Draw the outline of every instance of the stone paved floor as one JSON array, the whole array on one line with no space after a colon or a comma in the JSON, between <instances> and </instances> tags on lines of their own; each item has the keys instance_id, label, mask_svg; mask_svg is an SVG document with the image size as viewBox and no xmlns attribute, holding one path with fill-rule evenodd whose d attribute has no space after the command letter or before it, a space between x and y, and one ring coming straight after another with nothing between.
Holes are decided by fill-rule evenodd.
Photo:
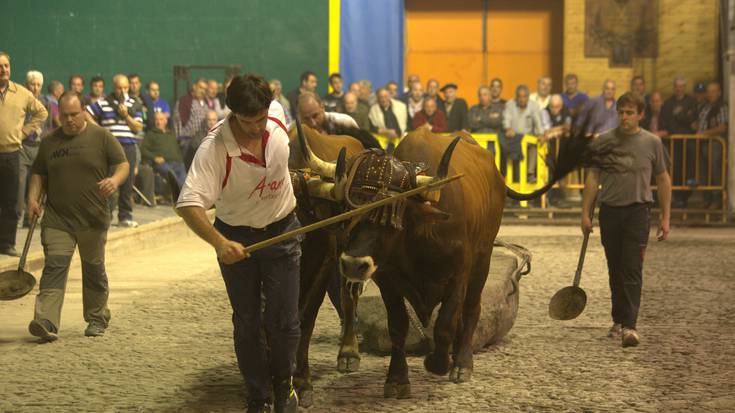
<instances>
[{"instance_id":1,"label":"stone paved floor","mask_svg":"<svg viewBox=\"0 0 735 413\"><path fill-rule=\"evenodd\" d=\"M642 345L629 350L604 337L609 324L609 297L603 252L596 232L591 241L581 285L589 296L586 310L578 319L567 322L551 321L547 315L547 302L556 290L571 283L581 239L578 228L503 226L501 238L527 246L534 255L534 271L521 282L521 305L516 325L503 342L476 355L473 381L459 386L424 371L421 358L409 358L413 398L399 401L382 399L382 385L389 358L363 354L360 372L347 375L336 373L336 335L340 332L336 315L330 304L323 305L312 344L311 364L315 375L315 405L309 412L514 412L735 411L735 299L735 229L674 229L671 240L664 243L651 242L647 255L640 323ZM79 268L72 268L60 341L39 346L19 327L5 328L31 318L33 297L0 304L0 412L105 412L126 411L181 412L242 411L242 384L232 354L230 315L225 293L209 248L191 236L167 246L142 252L134 258L109 256L112 322L105 338L89 339L82 337Z\"/></svg>"}]
</instances>

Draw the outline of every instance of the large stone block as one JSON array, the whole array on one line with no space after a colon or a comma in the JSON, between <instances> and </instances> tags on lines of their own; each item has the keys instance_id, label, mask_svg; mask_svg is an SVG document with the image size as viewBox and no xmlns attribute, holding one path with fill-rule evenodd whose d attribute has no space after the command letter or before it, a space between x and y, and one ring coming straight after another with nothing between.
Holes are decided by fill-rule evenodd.
<instances>
[{"instance_id":1,"label":"large stone block","mask_svg":"<svg viewBox=\"0 0 735 413\"><path fill-rule=\"evenodd\" d=\"M482 304L481 313L473 339L473 350L477 351L500 340L512 327L516 318L519 300L519 289L513 286L515 282L511 277L518 265L514 256L500 248L496 248L492 256L490 272L482 294ZM360 349L362 351L380 354L390 354L391 344L387 326L387 313L378 289L374 284L369 284L360 299L358 307L358 327L363 339ZM432 315L429 326L424 329L427 339L423 339L417 326L421 325L409 307L411 322L406 343L406 351L413 354L423 354L433 345L432 340L434 325L439 307L437 307Z\"/></svg>"}]
</instances>

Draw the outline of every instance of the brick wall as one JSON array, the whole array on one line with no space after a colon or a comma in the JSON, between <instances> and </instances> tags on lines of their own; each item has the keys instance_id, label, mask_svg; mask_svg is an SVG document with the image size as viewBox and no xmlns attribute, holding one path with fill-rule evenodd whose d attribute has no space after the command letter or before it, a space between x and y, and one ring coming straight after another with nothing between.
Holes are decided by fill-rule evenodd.
<instances>
[{"instance_id":1,"label":"brick wall","mask_svg":"<svg viewBox=\"0 0 735 413\"><path fill-rule=\"evenodd\" d=\"M690 91L696 81L706 81L716 79L719 73L718 62L719 49L718 6L717 0L659 0L659 50L657 58L635 58L631 68L609 68L607 58L584 58L585 0L564 0L564 73L576 73L580 80L580 89L593 95L599 95L604 79L610 78L616 81L618 94L628 90L631 77L640 74L645 77L648 90L660 90L666 95L670 94L673 77L680 74L688 78Z\"/></svg>"}]
</instances>

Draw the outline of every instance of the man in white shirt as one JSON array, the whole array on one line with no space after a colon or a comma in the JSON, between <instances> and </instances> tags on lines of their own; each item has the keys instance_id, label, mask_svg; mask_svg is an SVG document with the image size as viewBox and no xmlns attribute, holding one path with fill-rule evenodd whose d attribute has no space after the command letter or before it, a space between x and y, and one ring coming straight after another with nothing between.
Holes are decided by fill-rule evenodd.
<instances>
[{"instance_id":1,"label":"man in white shirt","mask_svg":"<svg viewBox=\"0 0 735 413\"><path fill-rule=\"evenodd\" d=\"M548 107L550 101L551 95L552 79L549 77L542 77L538 79L537 86L537 92L531 93L529 99L537 104L542 111Z\"/></svg>"},{"instance_id":2,"label":"man in white shirt","mask_svg":"<svg viewBox=\"0 0 735 413\"><path fill-rule=\"evenodd\" d=\"M226 104L233 111L212 129L200 145L177 203L177 210L192 230L215 248L233 312L235 353L249 393L248 412L270 411L270 394L273 389L275 412L297 412L298 402L292 383L296 352L300 334L298 313L300 240L293 238L249 254L244 247L300 227L294 212L296 204L288 168L289 147L283 108L278 102L273 102L273 96L266 79L257 75L248 74L235 77L227 90ZM212 205L216 205L216 219L212 226L205 213ZM261 318L261 287L265 298L265 312ZM268 343L262 332L263 325L267 333Z\"/></svg>"}]
</instances>

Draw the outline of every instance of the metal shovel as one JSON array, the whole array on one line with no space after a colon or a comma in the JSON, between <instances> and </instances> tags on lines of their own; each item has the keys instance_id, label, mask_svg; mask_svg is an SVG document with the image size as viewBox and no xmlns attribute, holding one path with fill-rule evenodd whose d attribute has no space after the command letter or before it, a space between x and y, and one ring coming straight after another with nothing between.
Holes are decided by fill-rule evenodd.
<instances>
[{"instance_id":1,"label":"metal shovel","mask_svg":"<svg viewBox=\"0 0 735 413\"><path fill-rule=\"evenodd\" d=\"M585 231L576 272L572 286L565 287L555 293L549 304L549 315L552 319L561 320L570 320L579 316L583 311L586 305L587 299L586 293L579 287L590 231ZM590 211L590 220L594 215L595 202L593 201Z\"/></svg>"},{"instance_id":2,"label":"metal shovel","mask_svg":"<svg viewBox=\"0 0 735 413\"><path fill-rule=\"evenodd\" d=\"M32 218L24 246L20 259L19 265L17 270L10 270L0 273L0 300L8 301L18 299L29 293L34 287L36 283L35 277L30 273L25 271L25 265L31 242L32 237L39 217L37 215ZM41 203L42 205L45 196L42 196Z\"/></svg>"}]
</instances>

